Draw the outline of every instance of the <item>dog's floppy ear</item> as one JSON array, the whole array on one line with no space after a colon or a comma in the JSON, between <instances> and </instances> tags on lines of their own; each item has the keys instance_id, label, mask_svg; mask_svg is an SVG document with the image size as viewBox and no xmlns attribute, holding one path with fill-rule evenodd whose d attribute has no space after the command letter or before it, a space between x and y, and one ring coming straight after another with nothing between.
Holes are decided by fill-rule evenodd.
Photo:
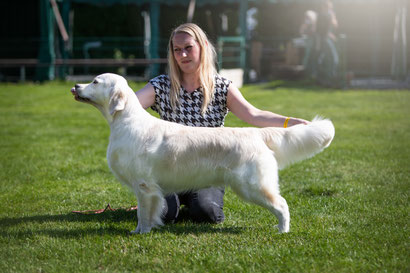
<instances>
[{"instance_id":1,"label":"dog's floppy ear","mask_svg":"<svg viewBox=\"0 0 410 273\"><path fill-rule=\"evenodd\" d=\"M115 86L112 91L111 93L111 97L109 103L109 112L112 117L117 111L120 111L124 109L125 107L125 96L117 86Z\"/></svg>"}]
</instances>

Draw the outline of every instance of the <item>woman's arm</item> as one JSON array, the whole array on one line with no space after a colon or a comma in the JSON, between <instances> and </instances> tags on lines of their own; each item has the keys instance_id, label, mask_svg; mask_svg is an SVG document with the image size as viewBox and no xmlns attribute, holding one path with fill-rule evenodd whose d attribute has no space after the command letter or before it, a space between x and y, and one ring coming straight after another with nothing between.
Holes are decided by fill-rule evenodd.
<instances>
[{"instance_id":1,"label":"woman's arm","mask_svg":"<svg viewBox=\"0 0 410 273\"><path fill-rule=\"evenodd\" d=\"M153 86L149 83L148 83L141 89L135 93L138 98L139 101L144 109L146 109L153 105L155 102L155 91Z\"/></svg>"},{"instance_id":2,"label":"woman's arm","mask_svg":"<svg viewBox=\"0 0 410 273\"><path fill-rule=\"evenodd\" d=\"M242 95L238 88L231 83L228 90L227 101L227 105L230 111L236 116L240 119L254 126L263 127L283 127L287 117L280 115L267 111L263 111L255 107L248 102ZM290 118L288 122L288 127L298 124L307 124L310 122L305 120L297 118Z\"/></svg>"}]
</instances>

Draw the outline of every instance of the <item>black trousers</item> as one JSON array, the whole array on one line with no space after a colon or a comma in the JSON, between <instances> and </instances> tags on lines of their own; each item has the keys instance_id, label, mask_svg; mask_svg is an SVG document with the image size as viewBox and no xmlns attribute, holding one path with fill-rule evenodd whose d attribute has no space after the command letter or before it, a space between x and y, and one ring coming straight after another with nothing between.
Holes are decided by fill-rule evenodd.
<instances>
[{"instance_id":1,"label":"black trousers","mask_svg":"<svg viewBox=\"0 0 410 273\"><path fill-rule=\"evenodd\" d=\"M165 196L165 205L163 213L163 220L166 222L174 222L179 220L181 205L186 205L189 219L196 222L215 223L220 223L224 221L223 204L223 199L225 191L224 187L212 187L210 188L203 189L196 191L191 191L177 194L176 192Z\"/></svg>"}]
</instances>

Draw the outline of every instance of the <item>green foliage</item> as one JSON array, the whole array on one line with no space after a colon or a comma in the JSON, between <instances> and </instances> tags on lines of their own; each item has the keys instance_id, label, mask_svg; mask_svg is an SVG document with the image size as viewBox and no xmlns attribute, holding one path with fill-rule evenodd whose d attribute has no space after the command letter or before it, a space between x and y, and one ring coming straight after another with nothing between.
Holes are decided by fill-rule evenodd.
<instances>
[{"instance_id":1,"label":"green foliage","mask_svg":"<svg viewBox=\"0 0 410 273\"><path fill-rule=\"evenodd\" d=\"M213 225L184 222L165 226L146 235L130 236L128 232L136 227L136 213L123 210L95 215L75 215L70 211L104 208L107 203L116 208L135 205L135 197L117 182L108 169L105 157L109 128L100 113L91 106L74 101L69 91L73 84L54 82L46 84L0 84L0 272L333 272L408 272L410 267L408 259L409 247L408 239L410 151L409 91L388 91L328 90L311 86L272 82L267 84L245 86L242 90L245 97L257 107L285 115L309 118L319 114L332 119L336 128L336 136L331 146L316 157L294 165L280 172L281 191L289 204L291 215L291 233L279 235L275 228L276 218L264 209L243 202L228 190L225 199L226 220L223 224ZM230 114L225 126L248 126ZM135 91L144 85L132 83Z\"/></svg>"}]
</instances>

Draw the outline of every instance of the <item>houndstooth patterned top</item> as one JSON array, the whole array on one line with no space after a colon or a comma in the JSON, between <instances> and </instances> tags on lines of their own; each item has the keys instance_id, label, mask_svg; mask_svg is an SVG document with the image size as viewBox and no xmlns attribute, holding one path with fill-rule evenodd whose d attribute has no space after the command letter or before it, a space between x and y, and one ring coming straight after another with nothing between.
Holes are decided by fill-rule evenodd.
<instances>
[{"instance_id":1,"label":"houndstooth patterned top","mask_svg":"<svg viewBox=\"0 0 410 273\"><path fill-rule=\"evenodd\" d=\"M149 83L154 87L155 93L155 103L151 108L159 114L161 119L193 127L223 127L225 118L228 112L227 103L227 95L229 84L232 82L218 75L215 76L215 83L214 98L209 105L205 114L201 116L201 109L203 98L200 88L189 94L182 86L180 92L179 104L176 105L175 109L172 108L169 95L170 89L170 80L168 75L161 75L150 80Z\"/></svg>"}]
</instances>

